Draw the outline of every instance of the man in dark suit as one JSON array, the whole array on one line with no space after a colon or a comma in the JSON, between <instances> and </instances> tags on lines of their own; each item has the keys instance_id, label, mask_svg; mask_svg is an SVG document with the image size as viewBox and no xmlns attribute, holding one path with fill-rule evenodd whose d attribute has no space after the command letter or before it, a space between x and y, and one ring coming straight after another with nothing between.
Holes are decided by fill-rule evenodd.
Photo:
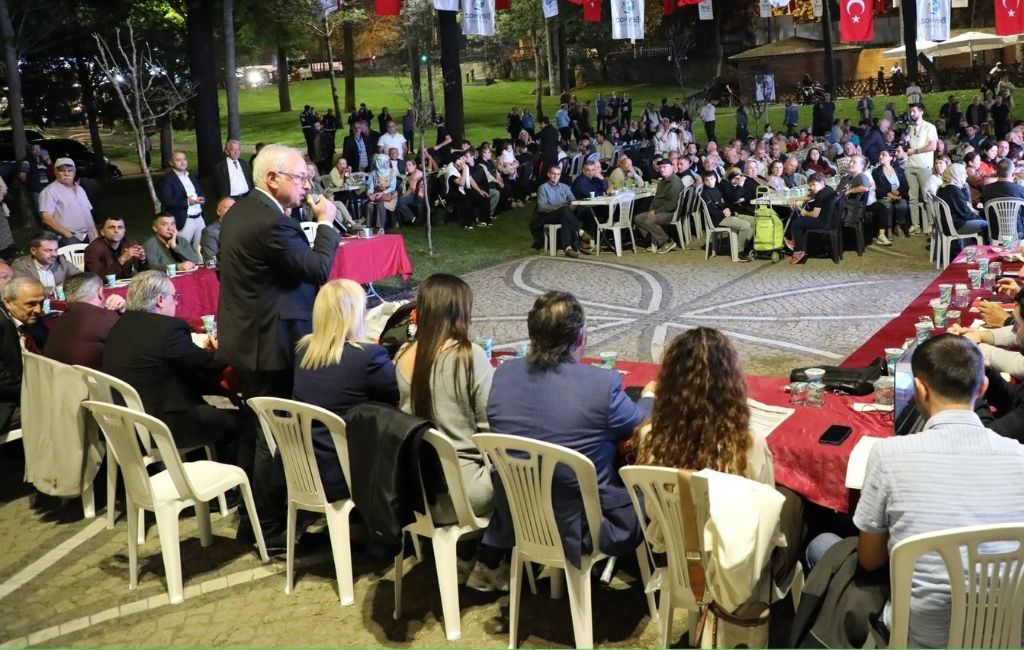
<instances>
[{"instance_id":1,"label":"man in dark suit","mask_svg":"<svg viewBox=\"0 0 1024 650\"><path fill-rule=\"evenodd\" d=\"M601 550L611 555L631 553L639 541L641 532L627 492L617 475L618 443L630 437L637 425L647 418L653 405L654 381L647 385L639 402L635 403L623 392L619 375L614 371L580 363L587 337L583 306L569 293L550 291L536 299L527 321L530 343L529 357L502 364L494 374L487 409L487 419L492 430L563 446L582 453L594 463L605 522L601 532ZM577 495L572 495L575 478L567 471L556 473L555 514L569 559L577 562L589 542L582 508ZM499 480L495 479L495 510L484 538L485 545L510 549L514 544L514 531L504 491Z\"/></svg>"},{"instance_id":2,"label":"man in dark suit","mask_svg":"<svg viewBox=\"0 0 1024 650\"><path fill-rule=\"evenodd\" d=\"M41 325L42 307L45 298L42 285L34 278L18 277L9 281L3 289L3 307L0 319L0 432L20 427L20 401L23 366L22 361L22 350L38 351L39 346L34 335L38 332L45 333L45 326Z\"/></svg>"},{"instance_id":3,"label":"man in dark suit","mask_svg":"<svg viewBox=\"0 0 1024 650\"><path fill-rule=\"evenodd\" d=\"M371 142L367 136L368 128L364 122L358 121L353 125L353 132L343 140L342 155L357 172L367 172L372 157L375 152L375 143Z\"/></svg>"},{"instance_id":4,"label":"man in dark suit","mask_svg":"<svg viewBox=\"0 0 1024 650\"><path fill-rule=\"evenodd\" d=\"M165 177L161 190L160 198L163 211L174 216L178 233L186 239L194 249L198 249L202 230L205 226L203 215L203 206L205 202L205 194L197 178L188 173L188 160L184 151L177 151L172 154L170 163L172 168Z\"/></svg>"},{"instance_id":5,"label":"man in dark suit","mask_svg":"<svg viewBox=\"0 0 1024 650\"><path fill-rule=\"evenodd\" d=\"M542 174L546 174L548 169L558 163L558 150L559 134L555 127L551 125L548 117L542 117L538 119L542 126L537 138L540 146L541 166L538 172L538 178Z\"/></svg>"},{"instance_id":6,"label":"man in dark suit","mask_svg":"<svg viewBox=\"0 0 1024 650\"><path fill-rule=\"evenodd\" d=\"M102 369L103 352L111 330L118 321L126 305L125 300L119 295L104 296L103 280L96 274L86 272L71 278L64 284L68 303L67 309L50 331L45 350L45 357L70 365L82 365L97 369Z\"/></svg>"},{"instance_id":7,"label":"man in dark suit","mask_svg":"<svg viewBox=\"0 0 1024 650\"><path fill-rule=\"evenodd\" d=\"M241 146L238 140L228 140L224 148L225 157L214 166L214 178L217 195L222 198L229 197L237 199L249 193L254 188L251 169L248 163L240 159Z\"/></svg>"},{"instance_id":8,"label":"man in dark suit","mask_svg":"<svg viewBox=\"0 0 1024 650\"><path fill-rule=\"evenodd\" d=\"M170 429L178 447L185 447L210 444L223 437L227 440L236 438L244 420L238 411L213 407L202 399L204 385L214 389L225 365L215 358L216 334L212 335L206 349L198 347L191 338L191 330L187 322L175 317L178 298L174 286L163 272L150 270L136 275L128 291L127 310L109 332L108 340L112 343L104 346L102 366L105 372L126 382L137 390L147 413L164 421Z\"/></svg>"},{"instance_id":9,"label":"man in dark suit","mask_svg":"<svg viewBox=\"0 0 1024 650\"><path fill-rule=\"evenodd\" d=\"M319 225L312 249L298 222L290 218L287 212L303 203L311 184L305 161L299 151L282 145L269 145L262 150L254 165L255 190L233 206L222 222L219 261L220 277L219 330L222 336L218 356L236 370L244 397L265 396L292 397L295 343L312 330L311 315L317 285L327 282L340 236L332 225L337 211L332 202L323 198L311 208ZM262 435L240 444L240 465L251 473L263 531L270 538L285 532L285 492L279 461L274 465Z\"/></svg>"}]
</instances>

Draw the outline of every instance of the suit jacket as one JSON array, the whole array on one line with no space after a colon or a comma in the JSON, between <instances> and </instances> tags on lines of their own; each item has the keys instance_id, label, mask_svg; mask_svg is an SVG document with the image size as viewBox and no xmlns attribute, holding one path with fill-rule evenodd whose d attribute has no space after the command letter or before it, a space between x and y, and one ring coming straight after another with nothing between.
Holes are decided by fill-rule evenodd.
<instances>
[{"instance_id":1,"label":"suit jacket","mask_svg":"<svg viewBox=\"0 0 1024 650\"><path fill-rule=\"evenodd\" d=\"M82 365L97 369L102 368L103 354L106 342L111 331L120 318L119 313L84 302L76 302L68 305L67 309L50 331L45 350L45 357L70 365Z\"/></svg>"},{"instance_id":2,"label":"suit jacket","mask_svg":"<svg viewBox=\"0 0 1024 650\"><path fill-rule=\"evenodd\" d=\"M52 271L54 277L55 285L63 284L67 278L82 273L77 267L62 256L58 256L53 264ZM39 280L39 274L33 258L29 255L25 255L13 261L11 265L15 277L25 277Z\"/></svg>"},{"instance_id":3,"label":"suit jacket","mask_svg":"<svg viewBox=\"0 0 1024 650\"><path fill-rule=\"evenodd\" d=\"M177 227L180 231L187 222L188 196L184 187L173 170L165 175L161 189L160 199L163 210L175 217ZM206 197L203 189L199 183L198 178L188 173L189 178L195 187L196 195L200 197Z\"/></svg>"},{"instance_id":4,"label":"suit jacket","mask_svg":"<svg viewBox=\"0 0 1024 650\"><path fill-rule=\"evenodd\" d=\"M117 249L111 249L105 239L101 236L91 242L84 251L84 259L86 270L101 276L114 275L119 279L131 278L135 273L147 269L146 263L133 258L127 265L122 265L119 260L120 255L126 248L138 244L133 240L124 238Z\"/></svg>"},{"instance_id":5,"label":"suit jacket","mask_svg":"<svg viewBox=\"0 0 1024 650\"><path fill-rule=\"evenodd\" d=\"M0 308L0 431L6 430L15 409L20 406L21 387L23 370L22 351L19 333L15 324L5 309ZM36 342L37 349L44 349L48 332L47 327L38 321L35 325L26 326L29 334Z\"/></svg>"},{"instance_id":6,"label":"suit jacket","mask_svg":"<svg viewBox=\"0 0 1024 650\"><path fill-rule=\"evenodd\" d=\"M342 155L348 162L351 168L364 173L369 168L361 168L359 165L359 155L356 140L353 136L349 135L344 138L342 146ZM362 139L366 149L367 160L369 165L376 150L373 146L368 136L364 136Z\"/></svg>"},{"instance_id":7,"label":"suit jacket","mask_svg":"<svg viewBox=\"0 0 1024 650\"><path fill-rule=\"evenodd\" d=\"M905 200L909 198L909 188L905 173L901 168L894 166L898 181L898 186L894 188L884 174L880 165L874 169L871 174L876 186L875 192L877 199L881 200L890 192L895 190L899 192L901 197Z\"/></svg>"},{"instance_id":8,"label":"suit jacket","mask_svg":"<svg viewBox=\"0 0 1024 650\"><path fill-rule=\"evenodd\" d=\"M215 190L218 196L222 198L232 196L230 192L230 177L228 169L228 160L225 156L214 165L214 178ZM241 167L243 174L248 185L249 191L253 191L254 185L251 169L249 163L239 158L238 162Z\"/></svg>"},{"instance_id":9,"label":"suit jacket","mask_svg":"<svg viewBox=\"0 0 1024 650\"><path fill-rule=\"evenodd\" d=\"M219 357L236 368L244 370L290 370L293 366L295 346L299 338L311 331L311 313L317 286L327 282L340 237L334 228L318 228L312 249L297 222L282 213L271 197L257 189L238 202L223 221L220 243Z\"/></svg>"},{"instance_id":10,"label":"suit jacket","mask_svg":"<svg viewBox=\"0 0 1024 650\"><path fill-rule=\"evenodd\" d=\"M654 398L647 397L635 404L623 391L618 373L581 363L566 362L549 371L533 370L525 359L516 359L501 365L495 372L487 408L488 421L493 431L561 445L582 453L594 463L605 522L601 531L600 549L614 555L630 552L639 541L639 527L627 492L617 474L618 442L630 437L636 427L649 415ZM565 468L556 472L557 485L554 490L555 512L567 557L579 567L579 557L591 544L574 476ZM484 542L500 548L510 548L514 543L514 532L503 488L495 475L495 510Z\"/></svg>"},{"instance_id":11,"label":"suit jacket","mask_svg":"<svg viewBox=\"0 0 1024 650\"><path fill-rule=\"evenodd\" d=\"M113 344L104 346L102 362L103 371L128 383L138 391L147 413L162 419L166 414L186 412L203 403L201 386L204 379L217 377L224 367L212 353L193 344L190 326L182 319L142 311L127 311L110 330L108 338Z\"/></svg>"},{"instance_id":12,"label":"suit jacket","mask_svg":"<svg viewBox=\"0 0 1024 650\"><path fill-rule=\"evenodd\" d=\"M206 260L214 259L218 256L220 247L219 243L222 225L222 220L218 220L206 225L201 234L200 246L202 251L203 258Z\"/></svg>"}]
</instances>

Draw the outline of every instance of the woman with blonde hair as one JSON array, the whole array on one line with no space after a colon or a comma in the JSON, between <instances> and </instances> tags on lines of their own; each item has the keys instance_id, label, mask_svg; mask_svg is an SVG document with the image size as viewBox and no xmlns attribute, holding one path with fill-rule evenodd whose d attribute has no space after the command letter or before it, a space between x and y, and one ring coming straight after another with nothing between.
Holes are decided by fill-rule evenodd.
<instances>
[{"instance_id":1,"label":"woman with blonde hair","mask_svg":"<svg viewBox=\"0 0 1024 650\"><path fill-rule=\"evenodd\" d=\"M396 355L397 376L401 410L432 421L455 445L459 456L463 479L472 508L479 515L490 512L493 492L489 471L484 465L483 457L470 438L473 434L489 430L486 412L493 371L486 353L469 339L472 307L472 292L468 284L456 276L436 273L425 280L418 293L416 315L417 330L414 341L402 347ZM435 513L435 518L453 518L455 513Z\"/></svg>"},{"instance_id":2,"label":"woman with blonde hair","mask_svg":"<svg viewBox=\"0 0 1024 650\"><path fill-rule=\"evenodd\" d=\"M366 336L365 317L366 295L361 286L352 280L340 279L326 283L319 291L312 312L313 332L298 340L293 395L295 400L318 406L344 418L352 407L370 401L397 405L399 396L394 367L385 348L370 341ZM313 447L328 502L349 496L332 438L326 428L318 424L312 430Z\"/></svg>"}]
</instances>

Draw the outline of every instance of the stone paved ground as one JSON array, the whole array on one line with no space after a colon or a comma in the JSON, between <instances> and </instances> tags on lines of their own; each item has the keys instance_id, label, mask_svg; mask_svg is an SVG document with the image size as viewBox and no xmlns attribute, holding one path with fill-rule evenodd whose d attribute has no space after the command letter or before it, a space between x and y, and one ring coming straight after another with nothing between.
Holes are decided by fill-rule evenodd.
<instances>
[{"instance_id":1,"label":"stone paved ground","mask_svg":"<svg viewBox=\"0 0 1024 650\"><path fill-rule=\"evenodd\" d=\"M0 448L0 536L6 548L0 559L0 643L16 646L417 646L504 647L508 596L461 591L463 637L450 645L445 638L432 561L409 567L404 586L404 613L400 620L392 619L393 571L389 561L372 559L355 548L356 604L340 607L328 548L313 548L304 554L294 594L284 595L283 562L261 563L253 550L233 539L237 517L213 515L214 544L204 550L199 544L194 519L187 512L182 519L182 557L187 598L182 605L168 605L157 536L151 522L147 543L140 549L140 587L128 590L126 533L123 516L112 531L100 520L81 520L78 502L63 504L36 497L22 481L23 465L20 442ZM496 347L510 346L526 338L524 316L536 294L549 288L569 289L584 301L590 325L590 352L617 350L624 359L656 359L661 345L683 328L706 324L730 331L750 372L781 375L793 366L835 362L846 356L912 299L936 274L925 258L921 237L882 251L871 249L861 258L849 253L841 265L818 259L800 267L762 262L735 265L722 257L705 262L701 251L678 251L665 255L626 253L620 260L610 253L577 261L536 256L467 275L475 291L475 333L494 337ZM645 614L643 596L626 568L611 587L594 589L595 643L604 646L655 646L655 629ZM567 601L553 601L543 594L523 597L520 642L523 647L567 646L573 641Z\"/></svg>"}]
</instances>

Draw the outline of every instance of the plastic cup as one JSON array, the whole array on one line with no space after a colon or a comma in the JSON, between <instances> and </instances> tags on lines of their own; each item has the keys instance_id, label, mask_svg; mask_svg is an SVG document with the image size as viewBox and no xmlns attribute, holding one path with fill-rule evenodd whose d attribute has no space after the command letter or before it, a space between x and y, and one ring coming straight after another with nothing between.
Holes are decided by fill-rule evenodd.
<instances>
[{"instance_id":1,"label":"plastic cup","mask_svg":"<svg viewBox=\"0 0 1024 650\"><path fill-rule=\"evenodd\" d=\"M370 238L371 236L371 228L364 228L362 231L362 237L365 238Z\"/></svg>"},{"instance_id":2,"label":"plastic cup","mask_svg":"<svg viewBox=\"0 0 1024 650\"><path fill-rule=\"evenodd\" d=\"M204 330L208 335L216 331L216 317L213 315L202 315L201 318Z\"/></svg>"},{"instance_id":3,"label":"plastic cup","mask_svg":"<svg viewBox=\"0 0 1024 650\"><path fill-rule=\"evenodd\" d=\"M938 299L935 299L929 302L933 312L932 320L935 328L938 329L944 327L946 313L949 305Z\"/></svg>"},{"instance_id":4,"label":"plastic cup","mask_svg":"<svg viewBox=\"0 0 1024 650\"><path fill-rule=\"evenodd\" d=\"M823 406L824 402L824 386L822 385L808 384L807 399L806 405L812 407L819 408Z\"/></svg>"},{"instance_id":5,"label":"plastic cup","mask_svg":"<svg viewBox=\"0 0 1024 650\"><path fill-rule=\"evenodd\" d=\"M617 352L613 351L603 351L598 354L601 361L601 367L607 369L614 369L617 361Z\"/></svg>"},{"instance_id":6,"label":"plastic cup","mask_svg":"<svg viewBox=\"0 0 1024 650\"><path fill-rule=\"evenodd\" d=\"M168 277L175 277L177 272L177 264L168 264L165 268Z\"/></svg>"},{"instance_id":7,"label":"plastic cup","mask_svg":"<svg viewBox=\"0 0 1024 650\"><path fill-rule=\"evenodd\" d=\"M931 332L933 328L933 323L930 321L926 322L922 321L915 324L915 332L918 343L922 343L930 338Z\"/></svg>"},{"instance_id":8,"label":"plastic cup","mask_svg":"<svg viewBox=\"0 0 1024 650\"><path fill-rule=\"evenodd\" d=\"M105 285L108 287L112 287L116 281L116 275L106 275L104 277Z\"/></svg>"},{"instance_id":9,"label":"plastic cup","mask_svg":"<svg viewBox=\"0 0 1024 650\"><path fill-rule=\"evenodd\" d=\"M52 312L51 301L49 298L44 298L42 308L44 314L48 314Z\"/></svg>"},{"instance_id":10,"label":"plastic cup","mask_svg":"<svg viewBox=\"0 0 1024 650\"><path fill-rule=\"evenodd\" d=\"M887 406L893 405L894 401L894 378L890 376L883 376L874 381L874 398L875 404Z\"/></svg>"},{"instance_id":11,"label":"plastic cup","mask_svg":"<svg viewBox=\"0 0 1024 650\"><path fill-rule=\"evenodd\" d=\"M979 256L977 259L978 268L984 276L986 274L989 272L989 259L983 256Z\"/></svg>"},{"instance_id":12,"label":"plastic cup","mask_svg":"<svg viewBox=\"0 0 1024 650\"><path fill-rule=\"evenodd\" d=\"M523 358L528 355L529 347L529 343L519 343L515 348L515 356L518 358Z\"/></svg>"},{"instance_id":13,"label":"plastic cup","mask_svg":"<svg viewBox=\"0 0 1024 650\"><path fill-rule=\"evenodd\" d=\"M966 261L969 264L974 264L976 259L976 249L974 246L970 246L965 249Z\"/></svg>"},{"instance_id":14,"label":"plastic cup","mask_svg":"<svg viewBox=\"0 0 1024 650\"><path fill-rule=\"evenodd\" d=\"M493 356L493 339L490 337L481 337L477 338L475 342L482 348L486 355L489 361Z\"/></svg>"},{"instance_id":15,"label":"plastic cup","mask_svg":"<svg viewBox=\"0 0 1024 650\"><path fill-rule=\"evenodd\" d=\"M57 284L55 288L55 299L61 301L65 301L66 299L64 288L63 284Z\"/></svg>"},{"instance_id":16,"label":"plastic cup","mask_svg":"<svg viewBox=\"0 0 1024 650\"><path fill-rule=\"evenodd\" d=\"M1001 262L995 261L991 261L989 265L989 272L993 275L998 279L1002 273L1002 266Z\"/></svg>"},{"instance_id":17,"label":"plastic cup","mask_svg":"<svg viewBox=\"0 0 1024 650\"><path fill-rule=\"evenodd\" d=\"M987 273L983 275L982 284L982 289L989 291L994 291L996 286L996 276L991 273Z\"/></svg>"},{"instance_id":18,"label":"plastic cup","mask_svg":"<svg viewBox=\"0 0 1024 650\"><path fill-rule=\"evenodd\" d=\"M955 285L953 301L951 302L951 306L959 308L967 308L969 305L969 295L970 291L967 284L959 283Z\"/></svg>"},{"instance_id":19,"label":"plastic cup","mask_svg":"<svg viewBox=\"0 0 1024 650\"><path fill-rule=\"evenodd\" d=\"M948 310L946 313L945 324L947 328L956 325L960 325L961 312L958 310Z\"/></svg>"},{"instance_id":20,"label":"plastic cup","mask_svg":"<svg viewBox=\"0 0 1024 650\"><path fill-rule=\"evenodd\" d=\"M887 368L890 375L895 375L895 367L899 360L905 352L903 348L886 348L885 351Z\"/></svg>"},{"instance_id":21,"label":"plastic cup","mask_svg":"<svg viewBox=\"0 0 1024 650\"><path fill-rule=\"evenodd\" d=\"M592 191L589 194L589 198L592 199L593 199L596 197L596 193Z\"/></svg>"},{"instance_id":22,"label":"plastic cup","mask_svg":"<svg viewBox=\"0 0 1024 650\"><path fill-rule=\"evenodd\" d=\"M981 289L982 285L983 275L980 269L968 269L968 275L972 289Z\"/></svg>"},{"instance_id":23,"label":"plastic cup","mask_svg":"<svg viewBox=\"0 0 1024 650\"><path fill-rule=\"evenodd\" d=\"M950 304L952 301L952 296L953 284L939 284L938 286L940 291L939 298L943 303Z\"/></svg>"},{"instance_id":24,"label":"plastic cup","mask_svg":"<svg viewBox=\"0 0 1024 650\"><path fill-rule=\"evenodd\" d=\"M810 386L823 386L823 377L825 373L825 370L820 368L808 368L804 371Z\"/></svg>"},{"instance_id":25,"label":"plastic cup","mask_svg":"<svg viewBox=\"0 0 1024 650\"><path fill-rule=\"evenodd\" d=\"M795 382L790 384L790 401L793 406L803 406L807 404L808 384L805 382Z\"/></svg>"}]
</instances>

